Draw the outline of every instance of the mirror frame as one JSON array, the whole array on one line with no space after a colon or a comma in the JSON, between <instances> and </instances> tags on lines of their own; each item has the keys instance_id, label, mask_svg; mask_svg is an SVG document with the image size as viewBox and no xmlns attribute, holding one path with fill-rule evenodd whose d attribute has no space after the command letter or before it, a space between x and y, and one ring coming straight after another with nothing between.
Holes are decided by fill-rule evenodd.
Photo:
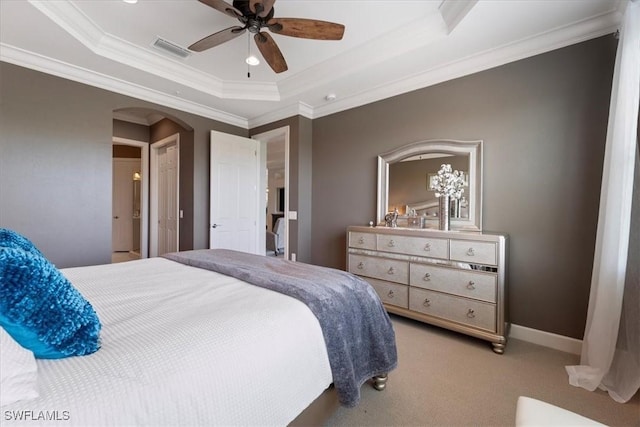
<instances>
[{"instance_id":1,"label":"mirror frame","mask_svg":"<svg viewBox=\"0 0 640 427\"><path fill-rule=\"evenodd\" d=\"M469 218L451 218L451 229L458 230L482 231L482 140L472 141L444 140L427 140L412 143L382 154L378 156L377 210L377 225L384 224L384 218L388 211L389 165L417 155L435 153L439 153L455 155L469 155L469 186L468 194L469 206L474 208L469 209ZM437 220L429 220L435 224L437 230Z\"/></svg>"}]
</instances>

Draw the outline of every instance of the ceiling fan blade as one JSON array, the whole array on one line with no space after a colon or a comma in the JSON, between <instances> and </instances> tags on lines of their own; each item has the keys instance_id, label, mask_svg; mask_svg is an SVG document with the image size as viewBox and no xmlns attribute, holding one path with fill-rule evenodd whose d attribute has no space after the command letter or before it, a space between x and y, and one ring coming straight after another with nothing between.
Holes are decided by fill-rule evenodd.
<instances>
[{"instance_id":1,"label":"ceiling fan blade","mask_svg":"<svg viewBox=\"0 0 640 427\"><path fill-rule=\"evenodd\" d=\"M295 18L273 18L267 22L269 30L277 34L302 38L322 40L338 40L342 39L345 29L344 25L335 23L311 19Z\"/></svg>"},{"instance_id":2,"label":"ceiling fan blade","mask_svg":"<svg viewBox=\"0 0 640 427\"><path fill-rule=\"evenodd\" d=\"M276 0L250 0L250 7L251 11L257 14L258 16L263 18L267 16L271 10Z\"/></svg>"},{"instance_id":3,"label":"ceiling fan blade","mask_svg":"<svg viewBox=\"0 0 640 427\"><path fill-rule=\"evenodd\" d=\"M199 0L200 2L209 6L229 16L236 18L243 16L241 12L233 6L223 0Z\"/></svg>"},{"instance_id":4,"label":"ceiling fan blade","mask_svg":"<svg viewBox=\"0 0 640 427\"><path fill-rule=\"evenodd\" d=\"M221 44L234 38L244 33L246 30L244 27L234 26L210 35L192 44L188 49L196 52L200 52L211 48Z\"/></svg>"},{"instance_id":5,"label":"ceiling fan blade","mask_svg":"<svg viewBox=\"0 0 640 427\"><path fill-rule=\"evenodd\" d=\"M259 50L267 63L268 63L275 73L280 73L286 71L288 67L284 58L280 50L270 34L263 32L261 32L254 35L254 39Z\"/></svg>"}]
</instances>

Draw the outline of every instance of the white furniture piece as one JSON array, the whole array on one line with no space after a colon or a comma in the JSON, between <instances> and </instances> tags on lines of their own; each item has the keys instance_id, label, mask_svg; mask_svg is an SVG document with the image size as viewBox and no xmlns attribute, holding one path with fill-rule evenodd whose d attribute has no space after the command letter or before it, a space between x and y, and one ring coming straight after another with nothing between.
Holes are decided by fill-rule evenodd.
<instances>
[{"instance_id":1,"label":"white furniture piece","mask_svg":"<svg viewBox=\"0 0 640 427\"><path fill-rule=\"evenodd\" d=\"M274 224L273 231L266 230L266 249L268 256L272 251L275 256L284 254L285 227L284 218L278 218Z\"/></svg>"},{"instance_id":2,"label":"white furniture piece","mask_svg":"<svg viewBox=\"0 0 640 427\"><path fill-rule=\"evenodd\" d=\"M276 235L276 254L284 253L285 243L285 221L284 217L282 217L277 219L274 227L273 231Z\"/></svg>"},{"instance_id":3,"label":"white furniture piece","mask_svg":"<svg viewBox=\"0 0 640 427\"><path fill-rule=\"evenodd\" d=\"M605 425L572 412L542 401L528 397L523 396L519 396L517 403L515 425L517 427L559 426L603 426Z\"/></svg>"},{"instance_id":4,"label":"white furniture piece","mask_svg":"<svg viewBox=\"0 0 640 427\"><path fill-rule=\"evenodd\" d=\"M270 256L272 252L274 256L277 256L277 235L271 231L267 230L266 231L265 241L266 243L266 254Z\"/></svg>"},{"instance_id":5,"label":"white furniture piece","mask_svg":"<svg viewBox=\"0 0 640 427\"><path fill-rule=\"evenodd\" d=\"M508 238L505 234L384 227L349 226L347 230L347 270L365 279L374 287L388 312L400 315L470 335L491 342L496 353L502 354L506 345L509 326L506 301L506 280L508 245Z\"/></svg>"}]
</instances>

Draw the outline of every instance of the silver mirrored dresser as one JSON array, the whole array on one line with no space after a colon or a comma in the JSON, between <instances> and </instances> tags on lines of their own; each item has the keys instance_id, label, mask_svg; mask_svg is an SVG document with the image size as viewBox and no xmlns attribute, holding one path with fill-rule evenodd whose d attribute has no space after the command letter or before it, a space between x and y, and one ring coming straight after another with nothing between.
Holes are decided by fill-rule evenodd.
<instances>
[{"instance_id":1,"label":"silver mirrored dresser","mask_svg":"<svg viewBox=\"0 0 640 427\"><path fill-rule=\"evenodd\" d=\"M388 312L407 317L490 341L496 353L503 354L506 345L509 327L506 300L506 277L508 246L508 236L504 234L460 231L451 232L428 229L410 229L387 227L350 226L347 230L347 270L365 279L374 287Z\"/></svg>"}]
</instances>

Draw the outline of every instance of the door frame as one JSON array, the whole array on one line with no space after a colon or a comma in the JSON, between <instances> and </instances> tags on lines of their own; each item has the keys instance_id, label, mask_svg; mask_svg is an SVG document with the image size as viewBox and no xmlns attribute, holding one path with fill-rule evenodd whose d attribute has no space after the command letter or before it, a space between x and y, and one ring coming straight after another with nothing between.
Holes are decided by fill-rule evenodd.
<instances>
[{"instance_id":1,"label":"door frame","mask_svg":"<svg viewBox=\"0 0 640 427\"><path fill-rule=\"evenodd\" d=\"M265 161L260 161L260 176L263 182L261 182L262 196L266 193L268 182L262 178L266 176L266 155L267 145L269 141L277 137L284 137L285 147L285 159L284 163L285 167L285 176L284 180L285 186L285 207L284 211L285 225L285 249L284 258L289 260L289 208L290 186L290 127L289 125L278 128L251 136L251 138L260 141L260 149L265 157ZM262 212L266 212L264 201L262 207ZM265 229L263 224L262 229ZM266 245L263 243L263 247ZM266 214L265 219L266 222Z\"/></svg>"},{"instance_id":2,"label":"door frame","mask_svg":"<svg viewBox=\"0 0 640 427\"><path fill-rule=\"evenodd\" d=\"M170 145L175 145L176 149L176 165L177 169L176 174L176 216L177 220L176 231L176 247L179 252L180 226L180 136L178 132L165 138L150 144L150 198L154 203L150 203L149 228L149 256L154 257L158 256L158 206L157 206L159 190L158 167L159 150Z\"/></svg>"},{"instance_id":3,"label":"door frame","mask_svg":"<svg viewBox=\"0 0 640 427\"><path fill-rule=\"evenodd\" d=\"M140 244L141 258L147 258L149 255L149 241L148 237L149 225L149 218L148 214L149 210L149 143L147 142L118 137L112 137L112 144L131 146L141 148L141 170L142 182L141 189L140 236L141 241Z\"/></svg>"}]
</instances>

